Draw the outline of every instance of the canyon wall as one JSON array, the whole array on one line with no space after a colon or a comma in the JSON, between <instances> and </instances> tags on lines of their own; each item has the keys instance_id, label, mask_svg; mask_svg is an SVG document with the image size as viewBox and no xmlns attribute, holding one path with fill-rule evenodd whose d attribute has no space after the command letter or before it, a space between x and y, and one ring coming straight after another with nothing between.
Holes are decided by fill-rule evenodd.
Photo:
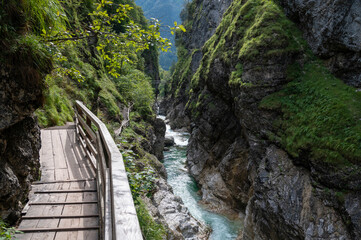
<instances>
[{"instance_id":1,"label":"canyon wall","mask_svg":"<svg viewBox=\"0 0 361 240\"><path fill-rule=\"evenodd\" d=\"M359 105L361 94L357 89L360 85L360 26L356 20L360 17L361 11L357 11L358 1L349 2L333 1L280 1L280 6L274 1L252 0L235 0L224 14L216 32L211 28L208 35L199 30L194 33L192 29L178 38L183 45L179 48L179 60L172 82L173 93L168 115L174 128L189 127L191 134L188 150L188 168L201 187L202 201L213 211L227 214L233 211L246 213L244 231L239 235L242 239L359 239L361 235L360 209L361 201L361 154L360 144L361 110ZM203 1L193 1L183 15L185 25L192 26L198 21L197 27L209 23ZM206 35L205 44L197 45L187 41L203 39Z\"/></svg>"}]
</instances>

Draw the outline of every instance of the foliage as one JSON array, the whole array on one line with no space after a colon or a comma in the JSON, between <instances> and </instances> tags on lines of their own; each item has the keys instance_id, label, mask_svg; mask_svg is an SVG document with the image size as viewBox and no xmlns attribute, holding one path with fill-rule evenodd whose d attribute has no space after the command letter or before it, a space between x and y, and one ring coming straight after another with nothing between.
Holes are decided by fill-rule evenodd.
<instances>
[{"instance_id":1,"label":"foliage","mask_svg":"<svg viewBox=\"0 0 361 240\"><path fill-rule=\"evenodd\" d=\"M27 5L33 3L33 1L20 1L11 0L9 1L0 1L0 33L1 37L0 46L3 50L0 54L0 63L5 63L10 65L14 68L14 72L18 72L26 81L32 81L40 86L43 75L50 72L52 65L50 55L46 50L43 44L39 40L38 35L30 30L34 28L34 24L31 20L33 16L27 10ZM45 17L51 19L50 15ZM50 9L53 6L49 6Z\"/></svg>"},{"instance_id":2,"label":"foliage","mask_svg":"<svg viewBox=\"0 0 361 240\"><path fill-rule=\"evenodd\" d=\"M91 23L87 24L85 23L81 26L73 26L73 29L69 29L64 31L56 31L51 28L47 29L43 29L43 36L46 41L56 45L67 44L71 41L86 39L96 42L96 48L103 60L109 74L115 77L120 77L120 72L126 64L134 65L137 58L136 53L155 45L164 51L168 51L171 45L168 39L162 38L159 33L160 25L159 21L155 19L150 26L140 26L133 20L129 16L129 12L133 11L133 7L128 4L116 4L110 1L102 0L93 12L89 14L92 19ZM62 60L63 58L57 59Z\"/></svg>"},{"instance_id":3,"label":"foliage","mask_svg":"<svg viewBox=\"0 0 361 240\"><path fill-rule=\"evenodd\" d=\"M65 104L52 104L58 102L56 98L62 97L66 106L74 99L79 99L87 103L91 103L90 108L102 116L104 121L110 120L115 121L121 121L120 110L120 106L124 105L127 106L133 105L133 111L138 111L144 116L151 114L152 110L151 108L154 101L154 94L150 83L150 79L143 73L135 69L135 67L143 68L138 63L142 64L140 53L136 54L132 54L128 56L134 64L130 65L123 65L122 71L118 71L112 76L109 72L109 61L99 57L96 47L100 43L103 36L99 37L98 42L93 42L94 38L81 38L83 35L71 35L82 29L86 29L97 17L94 16L94 9L85 6L78 1L65 2L65 13L72 14L68 19L68 35L62 37L74 39L73 40L55 41L48 42L48 51L54 56L55 64L55 68L52 73L46 80L49 90L45 91L45 99L46 103L43 109L37 111L41 126L45 127L55 125L61 125L68 121L73 113L71 107L69 111L63 111ZM134 5L135 9L128 7L129 15L136 17L142 26L146 25L143 21L138 13L136 13L137 8ZM49 31L43 37L49 41L53 36L59 39L62 36L55 32ZM109 13L115 12L118 8L116 4L110 4L111 8L104 6ZM113 52L117 50L112 44L108 44L104 53ZM122 26L116 25L111 33L115 35ZM93 13L92 17L85 13L88 12ZM123 21L130 21L128 18Z\"/></svg>"},{"instance_id":4,"label":"foliage","mask_svg":"<svg viewBox=\"0 0 361 240\"><path fill-rule=\"evenodd\" d=\"M29 22L31 21L32 31L38 35L39 35L46 29L52 29L52 31L61 31L64 27L67 20L66 16L60 3L58 0L29 0L24 2L24 10Z\"/></svg>"},{"instance_id":5,"label":"foliage","mask_svg":"<svg viewBox=\"0 0 361 240\"><path fill-rule=\"evenodd\" d=\"M116 86L119 92L124 93L123 97L128 104L133 104L134 109L143 115L151 114L154 101L154 95L152 87L150 83L152 81L146 75L138 70L131 69L124 75L119 77L115 80Z\"/></svg>"},{"instance_id":6,"label":"foliage","mask_svg":"<svg viewBox=\"0 0 361 240\"><path fill-rule=\"evenodd\" d=\"M136 205L140 204L139 203L139 197L143 195L149 197L151 196L154 185L156 178L154 170L150 167L146 167L142 169L139 169L136 164L135 159L138 156L133 151L129 150L123 154L124 160L126 165L126 169L130 187L132 192L133 199Z\"/></svg>"},{"instance_id":7,"label":"foliage","mask_svg":"<svg viewBox=\"0 0 361 240\"><path fill-rule=\"evenodd\" d=\"M260 106L267 109L281 110L283 114L282 120L277 122L275 127L278 129L278 136L281 140L281 143L292 156L299 158L304 151L309 150L311 157L317 161L326 162L336 167L341 168L349 166L353 164L360 164L361 154L360 144L361 142L361 108L359 104L361 100L361 93L350 87L345 84L340 80L331 75L321 63L316 61L307 63L302 69L300 66L291 68L289 75L294 79L285 88L280 91L265 98L262 102Z\"/></svg>"},{"instance_id":8,"label":"foliage","mask_svg":"<svg viewBox=\"0 0 361 240\"><path fill-rule=\"evenodd\" d=\"M159 224L157 224L149 213L149 212L146 207L146 206L141 199L142 198L138 198L138 203L139 203L136 207L137 214L141 229L144 236L146 240L161 240L166 238L166 232L163 225Z\"/></svg>"},{"instance_id":9,"label":"foliage","mask_svg":"<svg viewBox=\"0 0 361 240\"><path fill-rule=\"evenodd\" d=\"M14 227L8 227L8 226L1 218L0 221L0 240L9 240L14 239L15 234L23 233L21 231L17 231Z\"/></svg>"},{"instance_id":10,"label":"foliage","mask_svg":"<svg viewBox=\"0 0 361 240\"><path fill-rule=\"evenodd\" d=\"M160 77L161 81L159 86L160 94L161 97L166 97L169 93L170 95L171 85L171 73L170 71L166 71L162 69L161 69L160 73Z\"/></svg>"}]
</instances>

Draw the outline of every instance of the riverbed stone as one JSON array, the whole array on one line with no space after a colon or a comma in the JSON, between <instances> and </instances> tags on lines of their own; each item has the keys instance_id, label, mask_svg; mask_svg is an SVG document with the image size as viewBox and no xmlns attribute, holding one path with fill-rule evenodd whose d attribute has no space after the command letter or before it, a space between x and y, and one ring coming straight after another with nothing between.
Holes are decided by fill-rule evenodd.
<instances>
[{"instance_id":1,"label":"riverbed stone","mask_svg":"<svg viewBox=\"0 0 361 240\"><path fill-rule=\"evenodd\" d=\"M152 215L156 217L158 221L167 226L170 231L168 235L172 239L176 240L181 239L193 240L198 239L207 239L208 231L207 227L203 224L198 221L190 214L188 210L184 205L182 200L179 196L175 196L171 187L167 183L164 179L161 178L156 181L156 189L154 194L150 200L149 198L148 205L152 205L151 210Z\"/></svg>"},{"instance_id":2,"label":"riverbed stone","mask_svg":"<svg viewBox=\"0 0 361 240\"><path fill-rule=\"evenodd\" d=\"M170 136L166 136L164 142L164 146L166 147L170 147L175 145L175 142L174 137Z\"/></svg>"}]
</instances>

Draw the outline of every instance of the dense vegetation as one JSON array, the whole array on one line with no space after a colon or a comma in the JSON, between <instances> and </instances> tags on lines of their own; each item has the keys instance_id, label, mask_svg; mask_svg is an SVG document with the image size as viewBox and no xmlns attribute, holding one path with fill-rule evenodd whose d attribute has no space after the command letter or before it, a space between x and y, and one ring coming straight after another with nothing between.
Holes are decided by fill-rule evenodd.
<instances>
[{"instance_id":1,"label":"dense vegetation","mask_svg":"<svg viewBox=\"0 0 361 240\"><path fill-rule=\"evenodd\" d=\"M135 111L138 111L145 115L152 114L153 95L153 91L150 80L144 73L144 60L140 53L134 54L139 48L131 42L123 42L128 45L126 53L121 48L122 56L116 56L108 54L117 43L106 39L104 44L98 37L88 36L82 39L82 36L75 35L76 41L70 41L62 42L50 41L53 37L47 36L50 42L48 49L57 54L55 59L56 67L52 74L47 76L46 83L48 87L46 91L46 104L37 113L42 126L60 125L72 120L73 112L70 99L79 99L89 104L92 110L109 120L120 122L122 117L119 108L120 105L127 106L132 105ZM91 23L99 20L93 15L87 14L94 12L94 1L85 6L80 4L80 2L67 2L64 7L64 10L67 21L67 31L72 32L78 32L88 28ZM131 18L138 22L141 26L146 27L146 21L139 8L135 6L134 2L130 1L129 9ZM116 30L124 28L120 25L127 23L122 23L115 26ZM147 60L156 63L157 54L156 56ZM121 65L117 64L121 61Z\"/></svg>"}]
</instances>

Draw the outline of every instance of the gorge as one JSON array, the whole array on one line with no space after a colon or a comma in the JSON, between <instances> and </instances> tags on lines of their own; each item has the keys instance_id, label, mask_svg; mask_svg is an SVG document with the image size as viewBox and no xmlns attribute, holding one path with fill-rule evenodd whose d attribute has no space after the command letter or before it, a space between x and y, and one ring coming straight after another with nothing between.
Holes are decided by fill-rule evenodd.
<instances>
[{"instance_id":1,"label":"gorge","mask_svg":"<svg viewBox=\"0 0 361 240\"><path fill-rule=\"evenodd\" d=\"M185 32L174 26L178 62L167 72L159 71L157 45L164 49L167 42L158 35L159 28L146 20L136 1L156 11L156 1L147 0L81 1L54 1L48 6L44 0L12 1L0 5L0 32L4 39L0 44L4 50L0 54L1 77L0 94L0 221L15 226L26 203L31 182L39 180L42 176L39 170L40 128L63 125L72 120L74 114L73 105L75 100L80 100L106 124L123 156L131 189L144 239L232 239L243 240L324 239L361 240L361 4L359 0L198 0L186 1L180 15ZM101 24L101 19L118 14L126 14L117 20ZM170 134L175 138L176 146L168 146L169 141ZM157 117L157 101L159 101L159 114L167 117ZM55 40L60 36L71 40ZM104 26L108 27L104 32L99 31Z\"/></svg>"}]
</instances>

